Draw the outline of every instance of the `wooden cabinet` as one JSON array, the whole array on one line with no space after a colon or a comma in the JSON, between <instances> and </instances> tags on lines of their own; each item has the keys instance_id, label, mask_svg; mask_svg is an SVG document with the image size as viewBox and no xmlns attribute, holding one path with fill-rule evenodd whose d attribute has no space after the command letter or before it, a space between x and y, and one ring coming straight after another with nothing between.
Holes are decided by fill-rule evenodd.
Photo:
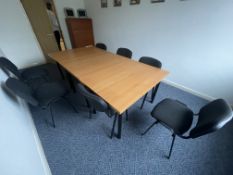
<instances>
[{"instance_id":1,"label":"wooden cabinet","mask_svg":"<svg viewBox=\"0 0 233 175\"><path fill-rule=\"evenodd\" d=\"M78 48L83 47L89 45L94 45L94 38L93 33L92 20L88 18L66 18L66 21L68 29L71 42L73 48Z\"/></svg>"}]
</instances>

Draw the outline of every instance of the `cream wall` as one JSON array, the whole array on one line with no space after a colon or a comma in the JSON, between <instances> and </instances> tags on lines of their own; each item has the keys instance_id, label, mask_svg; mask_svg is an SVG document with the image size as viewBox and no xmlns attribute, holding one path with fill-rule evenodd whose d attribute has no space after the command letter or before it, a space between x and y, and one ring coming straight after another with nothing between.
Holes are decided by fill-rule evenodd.
<instances>
[{"instance_id":1,"label":"cream wall","mask_svg":"<svg viewBox=\"0 0 233 175\"><path fill-rule=\"evenodd\" d=\"M4 83L8 77L0 68L0 136L0 174L5 175L51 175L51 173L46 159L30 113L26 104L21 100L5 92L4 87ZM0 21L1 25L0 30L0 56L6 56L20 68L23 68L38 64L44 63L45 61L44 57L22 6L19 0L0 0Z\"/></svg>"},{"instance_id":2,"label":"cream wall","mask_svg":"<svg viewBox=\"0 0 233 175\"><path fill-rule=\"evenodd\" d=\"M28 67L34 65L45 63L44 57L37 40L34 33L31 28L30 23L20 2L20 0L0 0L0 38L0 47L8 58L13 62L20 68Z\"/></svg>"},{"instance_id":3,"label":"cream wall","mask_svg":"<svg viewBox=\"0 0 233 175\"><path fill-rule=\"evenodd\" d=\"M52 175L50 170L42 147L30 113L27 105L21 99L17 98L4 88L5 81L9 77L0 68L0 133L0 174L3 175ZM0 50L0 56L5 56L1 49Z\"/></svg>"},{"instance_id":4,"label":"cream wall","mask_svg":"<svg viewBox=\"0 0 233 175\"><path fill-rule=\"evenodd\" d=\"M233 37L232 33L233 29L233 15L232 11L233 7L233 0L190 0L185 1L175 0L167 0L163 3L157 3L151 4L149 0L142 0L140 5L130 6L128 0L122 0L122 7L113 7L112 1L108 1L108 8L100 8L100 1L84 0L88 15L93 19L95 42L103 42L107 44L109 50L115 53L118 47L129 47L133 52L133 56L135 60L144 55L151 56L161 60L163 64L163 68L169 70L170 74L165 80L174 85L209 99L216 98L225 98L233 105Z\"/></svg>"}]
</instances>

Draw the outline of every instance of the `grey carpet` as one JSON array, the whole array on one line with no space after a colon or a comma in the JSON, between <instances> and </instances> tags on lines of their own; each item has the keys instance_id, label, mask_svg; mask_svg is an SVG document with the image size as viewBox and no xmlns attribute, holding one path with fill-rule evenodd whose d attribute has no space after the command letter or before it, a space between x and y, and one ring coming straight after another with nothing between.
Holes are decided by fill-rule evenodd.
<instances>
[{"instance_id":1,"label":"grey carpet","mask_svg":"<svg viewBox=\"0 0 233 175\"><path fill-rule=\"evenodd\" d=\"M139 135L154 121L150 115L150 111L158 102L167 97L177 99L188 105L193 111L197 112L207 101L165 84L161 82L154 104L146 102L143 110L138 109L141 103L141 99L129 109L129 121L123 120L122 139L109 139L113 118L109 118L103 113L96 113L91 120L85 111L77 113L64 101L57 102L53 107L57 127L54 129L44 120L50 120L50 115L49 111L34 107L30 107L47 159L53 175L132 175L179 174L202 175L221 175L232 174L233 170L232 162L233 156L233 126L232 122L219 131L199 138L186 140L179 138L176 139L172 155L170 161L164 157L168 154L172 138L170 131L159 125L155 126L144 136ZM56 78L60 78L55 66L50 64L45 66ZM79 100L79 96L72 95Z\"/></svg>"}]
</instances>

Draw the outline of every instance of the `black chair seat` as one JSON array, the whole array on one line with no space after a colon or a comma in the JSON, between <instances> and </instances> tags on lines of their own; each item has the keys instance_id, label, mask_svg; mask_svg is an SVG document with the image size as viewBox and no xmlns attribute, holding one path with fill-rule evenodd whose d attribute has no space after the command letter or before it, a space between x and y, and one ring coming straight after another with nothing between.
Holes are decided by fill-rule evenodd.
<instances>
[{"instance_id":1,"label":"black chair seat","mask_svg":"<svg viewBox=\"0 0 233 175\"><path fill-rule=\"evenodd\" d=\"M48 71L44 69L36 68L28 68L30 69L23 70L21 73L21 75L24 80L28 80L37 78L39 77L48 78Z\"/></svg>"},{"instance_id":2,"label":"black chair seat","mask_svg":"<svg viewBox=\"0 0 233 175\"><path fill-rule=\"evenodd\" d=\"M34 94L38 101L40 106L43 107L47 107L50 103L55 101L59 99L59 98L64 96L69 93L68 88L68 86L66 82L64 81L57 81L59 82L54 82L46 83L40 86L35 92L35 94Z\"/></svg>"},{"instance_id":3,"label":"black chair seat","mask_svg":"<svg viewBox=\"0 0 233 175\"><path fill-rule=\"evenodd\" d=\"M173 132L177 134L177 135L181 135L188 131L192 123L193 117L193 112L185 105L176 100L170 99L166 99L162 101L153 109L153 110L151 113L152 117L153 117L157 120L162 124L168 127L168 128L172 128Z\"/></svg>"},{"instance_id":4,"label":"black chair seat","mask_svg":"<svg viewBox=\"0 0 233 175\"><path fill-rule=\"evenodd\" d=\"M26 81L25 82L27 85L31 87L33 91L35 91L42 85L49 82L49 81L41 77L36 77L38 78L29 79Z\"/></svg>"}]
</instances>

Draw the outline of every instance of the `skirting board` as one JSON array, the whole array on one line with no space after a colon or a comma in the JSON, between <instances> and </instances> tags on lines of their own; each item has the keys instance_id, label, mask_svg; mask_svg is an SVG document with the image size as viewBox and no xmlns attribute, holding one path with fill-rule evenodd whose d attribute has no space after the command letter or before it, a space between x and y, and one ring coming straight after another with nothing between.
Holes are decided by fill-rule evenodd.
<instances>
[{"instance_id":1,"label":"skirting board","mask_svg":"<svg viewBox=\"0 0 233 175\"><path fill-rule=\"evenodd\" d=\"M209 101L211 101L215 99L216 99L216 98L209 96L205 94L200 93L184 86L176 83L172 81L168 80L163 80L162 82L166 84L170 85L176 88L180 89L184 91L192 94L201 98L205 99Z\"/></svg>"},{"instance_id":2,"label":"skirting board","mask_svg":"<svg viewBox=\"0 0 233 175\"><path fill-rule=\"evenodd\" d=\"M48 164L48 162L45 155L43 147L38 134L37 131L36 127L33 120L31 113L28 111L30 111L28 106L23 100L19 99L19 96L18 99L19 100L21 105L25 112L25 116L27 117L29 124L31 127L31 128L33 135L36 146L36 148L40 158L44 171L44 175L52 175L50 168Z\"/></svg>"},{"instance_id":3,"label":"skirting board","mask_svg":"<svg viewBox=\"0 0 233 175\"><path fill-rule=\"evenodd\" d=\"M189 93L190 93L201 98L205 99L209 101L211 101L215 99L216 99L216 98L209 96L205 94L200 93L191 89L176 83L169 80L166 80L166 79L162 81L164 83L177 88ZM233 110L233 104L230 104L232 108Z\"/></svg>"}]
</instances>

